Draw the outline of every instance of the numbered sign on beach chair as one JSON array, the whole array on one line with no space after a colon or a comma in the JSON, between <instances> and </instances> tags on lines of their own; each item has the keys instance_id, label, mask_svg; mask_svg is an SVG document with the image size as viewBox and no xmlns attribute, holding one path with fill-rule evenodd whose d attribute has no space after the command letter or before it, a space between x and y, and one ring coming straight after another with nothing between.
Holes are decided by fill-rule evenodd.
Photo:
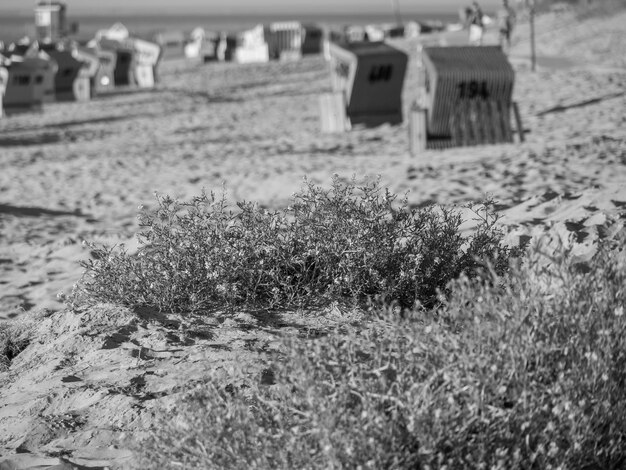
<instances>
[{"instance_id":1,"label":"numbered sign on beach chair","mask_svg":"<svg viewBox=\"0 0 626 470\"><path fill-rule=\"evenodd\" d=\"M421 107L414 107L411 112L411 141L412 153L421 148L445 148L449 147L512 142L511 113L514 104L512 100L515 74L506 56L499 46L487 47L460 46L456 47L425 47L422 52L422 63L425 76L422 94Z\"/></svg>"},{"instance_id":2,"label":"numbered sign on beach chair","mask_svg":"<svg viewBox=\"0 0 626 470\"><path fill-rule=\"evenodd\" d=\"M334 100L344 100L329 107L328 103L334 103L327 97L322 97L322 129L326 131L331 130L325 123L325 116L331 111L330 115L336 114L336 109L343 107L350 125L361 124L368 126L376 126L384 123L399 124L403 121L402 106L402 90L408 59L407 54L383 42L360 42L356 43L329 43L331 78ZM342 123L340 119L335 122Z\"/></svg>"}]
</instances>

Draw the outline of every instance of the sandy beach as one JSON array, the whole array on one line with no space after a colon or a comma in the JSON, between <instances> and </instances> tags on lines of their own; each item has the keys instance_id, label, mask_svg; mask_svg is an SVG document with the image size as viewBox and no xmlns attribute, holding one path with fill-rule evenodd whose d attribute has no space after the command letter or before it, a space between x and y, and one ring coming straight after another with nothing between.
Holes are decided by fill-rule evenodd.
<instances>
[{"instance_id":1,"label":"sandy beach","mask_svg":"<svg viewBox=\"0 0 626 470\"><path fill-rule=\"evenodd\" d=\"M516 71L515 95L527 133L525 143L425 151L410 157L407 119L401 126L360 127L342 135L320 133L319 95L330 90L328 63L316 56L293 62L246 65L227 63L200 64L171 59L160 66L161 83L154 90L119 92L84 103L58 103L47 105L44 112L18 115L0 120L0 321L17 318L43 318L38 330L45 345L39 352L29 347L0 378L0 455L12 455L20 447L25 468L60 463L51 450L67 449L74 462L93 468L121 465L129 454L123 447L109 447L120 438L118 428L77 430L44 436L37 433L36 419L80 410L86 422L105 422L118 412L118 424L134 413L133 430L148 418L144 411L127 411L138 399L131 392L108 396L96 387L82 389L60 378L76 375L81 367L89 368L80 382L108 383L121 387L138 374L130 365L129 337L116 337L117 344L101 354L97 337L82 336L79 345L69 332L81 331L95 312L68 313L56 294L70 291L81 275L80 261L91 256L83 241L124 245L135 251L138 206L155 207L154 192L185 200L205 191L225 191L230 201L251 200L270 208L286 207L292 194L302 188L303 178L327 187L333 175L363 181L380 176L381 184L397 194L407 193L412 207L435 203L460 206L493 195L511 244L543 234L570 246L581 260L589 259L598 238L612 237L625 226L626 216L626 13L578 21L572 13L547 14L537 18L537 72L530 71L528 25L519 25L509 57ZM165 326L151 327L151 316L139 320L135 336L147 350L168 350L145 389L164 397L149 403L171 403L174 399L166 393L180 379L180 357L186 358L185 378L204 371L201 329L213 325L211 318L195 326L195 343L185 348L183 339L173 343L163 336ZM403 92L405 118L417 92L417 41L393 41L411 56ZM253 333L224 329L209 343L230 345L213 360L223 365L233 360L237 345L251 339ZM98 325L100 340L127 323L131 312L106 305L99 312L109 312ZM256 340L272 345L273 333L262 331ZM73 350L81 353L71 364L62 361ZM299 329L320 327L298 318ZM242 315L230 322L258 322ZM278 329L276 320L267 329Z\"/></svg>"},{"instance_id":2,"label":"sandy beach","mask_svg":"<svg viewBox=\"0 0 626 470\"><path fill-rule=\"evenodd\" d=\"M224 185L230 201L253 200L275 209L288 203L291 194L301 188L303 178L328 186L332 174L360 179L381 176L382 183L396 193L408 193L411 204L462 204L490 193L506 208L550 191L560 195L618 187L623 183L624 103L623 40L620 17L595 19L571 29L561 25L562 34L543 24L565 25L569 17L540 16L538 26L538 71L529 71L529 47L522 24L510 57L517 70L515 94L527 133L524 145L500 145L427 152L413 159L408 154L408 125L356 129L347 134L321 134L318 95L330 90L328 68L322 57L308 57L299 62L246 65L219 63L203 65L177 61L164 62L161 67L162 82L156 90L121 93L98 98L87 104L59 103L48 106L44 113L19 115L0 121L1 173L0 308L1 318L9 318L31 308L62 308L55 298L58 291L68 291L81 274L77 262L89 255L81 247L81 240L133 243L138 205L153 206L155 192L186 200L204 190L220 191ZM416 93L417 51L416 42L398 42L411 56L403 94L406 115ZM555 68L548 65L553 58L562 58Z\"/></svg>"}]
</instances>

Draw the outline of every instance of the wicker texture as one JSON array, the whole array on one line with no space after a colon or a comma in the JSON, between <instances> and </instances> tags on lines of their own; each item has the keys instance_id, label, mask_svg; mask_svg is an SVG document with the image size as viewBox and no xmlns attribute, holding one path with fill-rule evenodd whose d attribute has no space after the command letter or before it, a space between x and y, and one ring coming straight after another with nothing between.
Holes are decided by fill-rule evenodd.
<instances>
[{"instance_id":1,"label":"wicker texture","mask_svg":"<svg viewBox=\"0 0 626 470\"><path fill-rule=\"evenodd\" d=\"M476 47L472 46L461 46L457 47L426 47L423 51L423 62L426 73L426 82L427 104L429 109L428 120L428 135L438 138L452 138L451 122L459 117L454 118L455 114L466 111L471 107L475 113L477 109L490 113L494 106L500 110L502 120L510 121L510 112L514 81L514 71L505 55L499 46ZM499 103L495 105L480 105L475 102ZM494 142L490 136L484 143ZM503 136L505 142L507 136Z\"/></svg>"}]
</instances>

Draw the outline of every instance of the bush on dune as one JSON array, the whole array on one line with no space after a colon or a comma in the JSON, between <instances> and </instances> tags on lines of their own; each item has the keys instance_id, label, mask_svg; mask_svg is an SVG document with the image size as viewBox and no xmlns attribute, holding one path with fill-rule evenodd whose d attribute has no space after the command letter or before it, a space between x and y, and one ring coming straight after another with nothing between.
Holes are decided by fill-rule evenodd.
<instances>
[{"instance_id":1,"label":"bush on dune","mask_svg":"<svg viewBox=\"0 0 626 470\"><path fill-rule=\"evenodd\" d=\"M129 306L149 306L171 311L201 311L237 305L260 307L285 307L342 300L362 302L379 296L394 301L404 308L419 303L430 306L450 280L464 273L471 278L489 261L500 274L507 269L512 251L500 244L502 235L494 226L495 216L486 209L480 211L480 222L473 234L464 238L458 230L462 220L458 210L431 207L411 211L407 202L380 188L378 181L358 188L354 183L343 183L335 177L331 189L325 190L310 183L294 197L291 206L281 211L269 211L249 202L237 202L237 212L232 212L224 198L204 194L187 203L180 203L168 197L158 197L159 206L153 214L143 210L139 218L144 230L139 236L141 247L135 257L118 248L92 247L97 259L85 263L86 273L74 296L74 300L82 298L119 303Z\"/></svg>"},{"instance_id":2,"label":"bush on dune","mask_svg":"<svg viewBox=\"0 0 626 470\"><path fill-rule=\"evenodd\" d=\"M28 317L26 318L14 319L0 324L0 372L4 372L8 370L14 358L18 356L30 343L33 324L36 321Z\"/></svg>"},{"instance_id":3,"label":"bush on dune","mask_svg":"<svg viewBox=\"0 0 626 470\"><path fill-rule=\"evenodd\" d=\"M526 266L515 268L510 276L487 283L464 278L454 283L451 297L436 311L414 313L412 320L391 316L315 340L285 339L285 353L272 364L277 384L231 390L212 382L192 392L157 424L152 435L138 446L140 468L263 468L367 468L610 469L624 468L626 464L626 314L626 256L623 249L602 248L591 264L585 275L564 256L546 264L530 259Z\"/></svg>"}]
</instances>

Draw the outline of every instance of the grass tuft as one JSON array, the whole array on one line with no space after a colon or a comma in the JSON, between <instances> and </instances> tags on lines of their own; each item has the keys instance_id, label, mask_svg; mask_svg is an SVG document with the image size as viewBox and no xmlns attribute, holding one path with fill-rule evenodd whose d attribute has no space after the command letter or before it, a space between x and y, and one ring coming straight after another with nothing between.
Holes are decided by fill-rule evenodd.
<instances>
[{"instance_id":1,"label":"grass tuft","mask_svg":"<svg viewBox=\"0 0 626 470\"><path fill-rule=\"evenodd\" d=\"M268 387L252 382L238 390L212 382L188 394L172 412L163 412L150 437L138 443L138 468L246 468L481 469L617 469L626 467L626 289L626 257L622 246L602 247L584 275L564 256L552 258L548 264L536 254L505 278L495 276L489 284L465 277L454 283L451 297L437 310L417 312L410 321L394 315L311 341L293 337L284 339L284 353L270 364L276 383Z\"/></svg>"},{"instance_id":2,"label":"grass tuft","mask_svg":"<svg viewBox=\"0 0 626 470\"><path fill-rule=\"evenodd\" d=\"M18 356L30 343L30 329L22 323L13 320L0 324L0 373L8 370L14 358Z\"/></svg>"}]
</instances>

